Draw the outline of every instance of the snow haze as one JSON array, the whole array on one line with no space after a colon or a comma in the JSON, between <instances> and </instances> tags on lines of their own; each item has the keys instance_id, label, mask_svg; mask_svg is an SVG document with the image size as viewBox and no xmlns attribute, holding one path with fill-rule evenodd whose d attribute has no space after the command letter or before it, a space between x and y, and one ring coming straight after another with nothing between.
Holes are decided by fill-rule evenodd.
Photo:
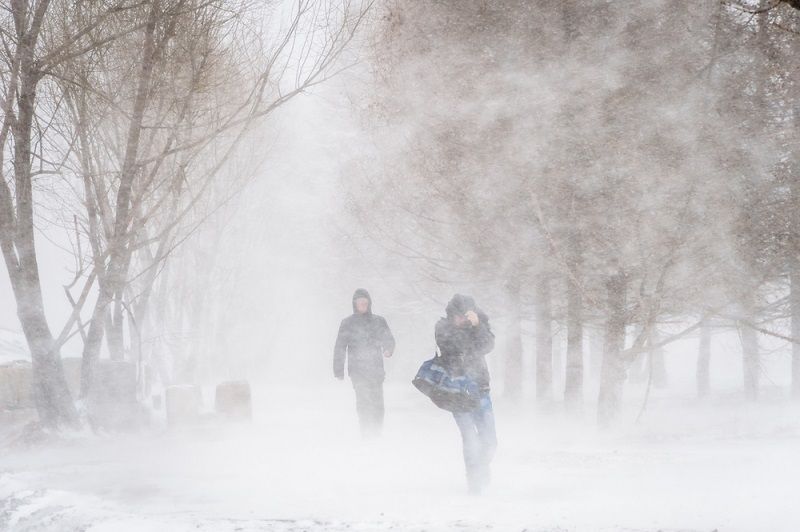
<instances>
[{"instance_id":1,"label":"snow haze","mask_svg":"<svg viewBox=\"0 0 800 532\"><path fill-rule=\"evenodd\" d=\"M800 530L800 510L792 494L800 476L800 147L800 11L795 2L756 0L676 2L406 0L241 2L184 0L14 3L0 15L3 123L0 195L0 236L5 264L0 270L0 531L363 531L742 532ZM459 423L411 384L422 363L439 351L449 371L479 381L485 357L477 350L490 329L495 343L485 358L497 444L493 458L484 400ZM450 326L468 340L453 357L439 328ZM354 291L369 290L372 313L358 313ZM380 404L375 390L382 390L385 419L376 426L367 418ZM470 295L475 306L459 309L454 294ZM396 344L393 353L379 319L384 318ZM347 358L340 376L334 353Z\"/></svg>"}]
</instances>

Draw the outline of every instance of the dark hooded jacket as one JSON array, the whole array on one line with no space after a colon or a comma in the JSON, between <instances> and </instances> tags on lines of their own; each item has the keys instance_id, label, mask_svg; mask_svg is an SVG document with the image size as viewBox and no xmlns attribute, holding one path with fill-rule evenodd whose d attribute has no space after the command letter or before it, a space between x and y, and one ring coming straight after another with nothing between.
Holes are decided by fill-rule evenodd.
<instances>
[{"instance_id":1,"label":"dark hooded jacket","mask_svg":"<svg viewBox=\"0 0 800 532\"><path fill-rule=\"evenodd\" d=\"M333 370L336 377L341 379L344 375L345 360L347 359L348 373L353 379L383 380L385 375L383 357L383 350L393 354L395 347L395 341L385 319L372 313L372 303L369 293L363 289L357 289L353 296L353 314L342 321L339 330L334 350ZM369 302L368 311L364 314L357 314L355 306L355 300L362 297L367 298Z\"/></svg>"},{"instance_id":2,"label":"dark hooded jacket","mask_svg":"<svg viewBox=\"0 0 800 532\"><path fill-rule=\"evenodd\" d=\"M469 375L482 389L488 389L490 379L485 357L494 347L494 335L490 328L488 316L476 306L472 297L456 294L448 304L446 309L447 317L438 321L435 328L435 338L444 364L453 375ZM456 326L452 319L454 315L467 313L470 309L478 315L479 321L478 326L473 326L468 322L462 326Z\"/></svg>"}]
</instances>

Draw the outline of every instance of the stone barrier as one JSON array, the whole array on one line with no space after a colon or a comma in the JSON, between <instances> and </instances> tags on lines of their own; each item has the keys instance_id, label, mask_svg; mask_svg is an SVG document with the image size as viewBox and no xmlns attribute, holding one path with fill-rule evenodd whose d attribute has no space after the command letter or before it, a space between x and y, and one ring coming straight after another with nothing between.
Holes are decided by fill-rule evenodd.
<instances>
[{"instance_id":1,"label":"stone barrier","mask_svg":"<svg viewBox=\"0 0 800 532\"><path fill-rule=\"evenodd\" d=\"M10 410L28 408L34 407L34 402L32 380L32 367L30 362L21 360L6 364L0 365L0 410Z\"/></svg>"}]
</instances>

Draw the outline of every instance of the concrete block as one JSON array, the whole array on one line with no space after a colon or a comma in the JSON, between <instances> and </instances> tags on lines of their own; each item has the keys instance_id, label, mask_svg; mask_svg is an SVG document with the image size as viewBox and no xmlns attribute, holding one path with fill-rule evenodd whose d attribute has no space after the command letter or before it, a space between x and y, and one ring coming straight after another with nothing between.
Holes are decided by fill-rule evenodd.
<instances>
[{"instance_id":1,"label":"concrete block","mask_svg":"<svg viewBox=\"0 0 800 532\"><path fill-rule=\"evenodd\" d=\"M34 402L32 376L32 367L30 362L26 361L15 361L0 366L0 409L8 410L34 407Z\"/></svg>"}]
</instances>

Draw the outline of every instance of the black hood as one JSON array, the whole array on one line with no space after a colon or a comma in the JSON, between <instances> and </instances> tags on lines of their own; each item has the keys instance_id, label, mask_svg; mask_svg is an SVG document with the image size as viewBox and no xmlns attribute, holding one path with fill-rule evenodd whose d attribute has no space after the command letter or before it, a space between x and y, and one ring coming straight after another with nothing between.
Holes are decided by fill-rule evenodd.
<instances>
[{"instance_id":1,"label":"black hood","mask_svg":"<svg viewBox=\"0 0 800 532\"><path fill-rule=\"evenodd\" d=\"M446 312L448 319L457 314L464 315L468 310L477 311L474 299L472 297L460 294L455 294L446 306Z\"/></svg>"},{"instance_id":2,"label":"black hood","mask_svg":"<svg viewBox=\"0 0 800 532\"><path fill-rule=\"evenodd\" d=\"M371 297L369 293L366 289L360 288L354 292L352 300L353 312L356 313L356 306L355 302L357 298L362 298L362 297L367 299L369 303L368 304L367 314L371 314L372 310L372 302Z\"/></svg>"}]
</instances>

